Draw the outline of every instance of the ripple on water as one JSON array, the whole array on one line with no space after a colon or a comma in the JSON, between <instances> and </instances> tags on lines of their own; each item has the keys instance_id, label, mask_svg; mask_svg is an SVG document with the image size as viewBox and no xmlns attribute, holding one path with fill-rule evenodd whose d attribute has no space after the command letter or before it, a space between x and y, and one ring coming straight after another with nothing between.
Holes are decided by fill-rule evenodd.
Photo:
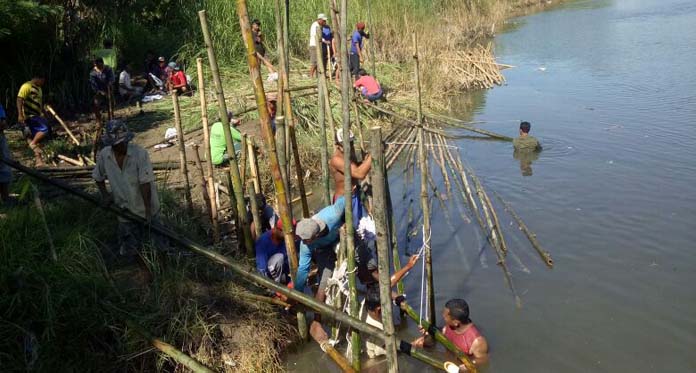
<instances>
[{"instance_id":1,"label":"ripple on water","mask_svg":"<svg viewBox=\"0 0 696 373\"><path fill-rule=\"evenodd\" d=\"M572 155L576 153L577 149L575 144L570 142L566 138L555 137L552 135L548 136L544 136L542 144L543 148L543 158L559 158L566 157Z\"/></svg>"}]
</instances>

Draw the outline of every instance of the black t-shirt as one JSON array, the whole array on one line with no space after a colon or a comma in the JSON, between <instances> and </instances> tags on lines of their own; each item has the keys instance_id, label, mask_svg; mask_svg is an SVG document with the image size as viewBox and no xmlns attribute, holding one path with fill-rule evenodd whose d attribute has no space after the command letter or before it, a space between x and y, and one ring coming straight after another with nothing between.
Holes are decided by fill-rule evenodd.
<instances>
[{"instance_id":1,"label":"black t-shirt","mask_svg":"<svg viewBox=\"0 0 696 373\"><path fill-rule=\"evenodd\" d=\"M252 30L252 38L254 42L254 46L257 53L258 53L262 56L265 56L265 48L261 39L256 31Z\"/></svg>"}]
</instances>

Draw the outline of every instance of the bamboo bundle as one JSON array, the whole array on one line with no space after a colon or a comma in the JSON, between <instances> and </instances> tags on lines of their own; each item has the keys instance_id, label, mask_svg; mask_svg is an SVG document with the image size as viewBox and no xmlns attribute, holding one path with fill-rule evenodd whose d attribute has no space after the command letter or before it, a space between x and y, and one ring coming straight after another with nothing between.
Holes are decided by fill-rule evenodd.
<instances>
[{"instance_id":1,"label":"bamboo bundle","mask_svg":"<svg viewBox=\"0 0 696 373\"><path fill-rule=\"evenodd\" d=\"M442 73L451 76L450 82L454 83L450 85L450 89L454 91L477 89L486 89L505 83L505 77L499 72L503 68L508 68L513 66L497 63L493 54L490 46L485 46L479 45L473 48L465 50L453 51L453 57L443 58L438 57L439 61L439 67Z\"/></svg>"}]
</instances>

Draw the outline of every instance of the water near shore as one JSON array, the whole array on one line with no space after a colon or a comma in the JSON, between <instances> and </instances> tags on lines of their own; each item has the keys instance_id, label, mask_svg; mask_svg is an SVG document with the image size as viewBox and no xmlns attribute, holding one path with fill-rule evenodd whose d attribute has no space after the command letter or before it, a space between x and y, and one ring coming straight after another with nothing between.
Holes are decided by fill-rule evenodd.
<instances>
[{"instance_id":1,"label":"water near shore","mask_svg":"<svg viewBox=\"0 0 696 373\"><path fill-rule=\"evenodd\" d=\"M461 223L455 202L449 203L454 223L451 228L434 200L433 245L437 307L451 297L464 297L470 302L472 318L489 339L492 361L486 372L696 372L696 255L696 73L693 68L696 60L696 3L686 0L620 0L614 1L576 1L555 10L513 20L517 26L496 38L496 54L501 62L517 66L504 72L509 84L487 92L474 117L486 129L515 136L520 118L532 122L532 132L546 148L531 164L514 159L511 143L460 140L461 154L487 187L509 201L554 257L556 268L547 270L500 206L499 214L508 234L511 254L507 259L524 308L517 310L488 246L478 255L483 242L474 224ZM289 370L317 373L336 369L314 344L308 344L300 354L289 357ZM408 199L401 199L404 186L417 198L416 183L404 184L398 166L390 172L398 222L405 222ZM406 278L407 292L414 305L418 303L420 274L419 268ZM402 357L402 371L428 371L426 367ZM399 335L406 340L418 334L412 322ZM416 237L409 250L416 251L421 237Z\"/></svg>"}]
</instances>

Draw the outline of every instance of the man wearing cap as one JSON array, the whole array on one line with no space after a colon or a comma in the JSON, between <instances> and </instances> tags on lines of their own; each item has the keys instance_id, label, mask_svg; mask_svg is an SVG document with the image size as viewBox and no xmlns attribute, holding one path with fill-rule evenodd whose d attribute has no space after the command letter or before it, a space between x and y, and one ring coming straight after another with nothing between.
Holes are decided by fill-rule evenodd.
<instances>
[{"instance_id":1,"label":"man wearing cap","mask_svg":"<svg viewBox=\"0 0 696 373\"><path fill-rule=\"evenodd\" d=\"M317 45L317 35L322 32L322 29L328 19L325 14L321 13L317 15L317 19L310 27L309 49L310 59L310 73L309 71L310 78L314 78L316 73L317 67L317 55L316 51Z\"/></svg>"},{"instance_id":2,"label":"man wearing cap","mask_svg":"<svg viewBox=\"0 0 696 373\"><path fill-rule=\"evenodd\" d=\"M353 143L354 135L350 130L350 141L351 145L350 150L352 188L353 192L351 198L351 206L353 213L353 224L357 228L361 217L363 217L365 212L360 199L358 186L363 179L368 175L371 169L371 163L372 159L370 153L363 157L363 161L358 164ZM335 139L335 151L329 163L334 181L334 194L333 198L334 202L338 197L344 196L344 166L343 129L337 129Z\"/></svg>"},{"instance_id":3,"label":"man wearing cap","mask_svg":"<svg viewBox=\"0 0 696 373\"><path fill-rule=\"evenodd\" d=\"M336 258L335 247L339 241L339 231L344 222L345 198L340 197L331 205L324 208L312 217L300 220L296 226L295 233L301 240L299 254L299 262L297 274L295 278L295 289L301 292L304 290L312 259L317 264L319 285L315 298L322 303L326 300L325 289L335 267ZM320 315L317 313L310 327L310 334L318 341L322 341L328 338L320 323Z\"/></svg>"},{"instance_id":4,"label":"man wearing cap","mask_svg":"<svg viewBox=\"0 0 696 373\"><path fill-rule=\"evenodd\" d=\"M361 67L360 66L364 59L363 56L363 38L369 38L369 34L364 31L366 26L364 22L358 22L356 25L356 29L353 33L351 39L349 62L350 70L352 75L357 78Z\"/></svg>"},{"instance_id":5,"label":"man wearing cap","mask_svg":"<svg viewBox=\"0 0 696 373\"><path fill-rule=\"evenodd\" d=\"M274 219L274 227L262 234L255 242L256 262L257 269L259 273L274 280L274 281L285 285L290 283L288 258L284 238L282 227L282 221L279 219ZM296 223L293 218L293 227Z\"/></svg>"},{"instance_id":6,"label":"man wearing cap","mask_svg":"<svg viewBox=\"0 0 696 373\"><path fill-rule=\"evenodd\" d=\"M134 135L128 129L124 122L117 120L112 120L107 123L103 140L105 146L98 154L92 176L98 187L104 203L108 204L113 202L119 207L128 210L134 214L154 222L158 221L160 208L155 181L155 177L148 153L144 148L130 142ZM131 255L135 253L148 233L146 227L119 217L118 232L120 255ZM153 234L153 244L161 244L161 239ZM105 182L108 178L111 194L107 190Z\"/></svg>"},{"instance_id":7,"label":"man wearing cap","mask_svg":"<svg viewBox=\"0 0 696 373\"><path fill-rule=\"evenodd\" d=\"M451 299L446 303L442 314L445 325L441 330L445 337L456 345L459 349L470 357L472 362L476 365L480 365L488 362L488 345L485 337L479 331L469 318L469 307L465 299ZM432 337L426 330L421 330L425 335L412 342L413 346L419 348L433 345ZM468 371L465 366L460 365L460 372Z\"/></svg>"},{"instance_id":8,"label":"man wearing cap","mask_svg":"<svg viewBox=\"0 0 696 373\"><path fill-rule=\"evenodd\" d=\"M188 92L189 90L187 79L185 73L181 69L180 65L174 63L173 71L170 77L170 90L172 93L181 94Z\"/></svg>"}]
</instances>

